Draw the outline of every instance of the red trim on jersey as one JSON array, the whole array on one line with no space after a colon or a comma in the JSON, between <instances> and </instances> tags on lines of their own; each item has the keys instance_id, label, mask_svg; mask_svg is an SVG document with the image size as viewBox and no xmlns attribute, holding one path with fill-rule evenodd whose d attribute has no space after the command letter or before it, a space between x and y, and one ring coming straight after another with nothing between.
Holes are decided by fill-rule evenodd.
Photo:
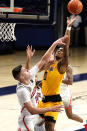
<instances>
[{"instance_id":1,"label":"red trim on jersey","mask_svg":"<svg viewBox=\"0 0 87 131\"><path fill-rule=\"evenodd\" d=\"M36 92L37 87L36 85L33 89L31 96L31 98L34 96Z\"/></svg>"},{"instance_id":2,"label":"red trim on jersey","mask_svg":"<svg viewBox=\"0 0 87 131\"><path fill-rule=\"evenodd\" d=\"M39 103L39 98L41 98L41 93L37 93L37 95L35 97L36 103Z\"/></svg>"},{"instance_id":3,"label":"red trim on jersey","mask_svg":"<svg viewBox=\"0 0 87 131\"><path fill-rule=\"evenodd\" d=\"M71 103L72 97L71 95L70 102L70 103L68 107L64 109L68 110L66 109L71 109Z\"/></svg>"},{"instance_id":4,"label":"red trim on jersey","mask_svg":"<svg viewBox=\"0 0 87 131\"><path fill-rule=\"evenodd\" d=\"M24 105L21 110L21 114L22 113L25 107Z\"/></svg>"},{"instance_id":5,"label":"red trim on jersey","mask_svg":"<svg viewBox=\"0 0 87 131\"><path fill-rule=\"evenodd\" d=\"M23 122L27 130L28 131L30 131L26 124L24 120L25 119L25 115L23 118Z\"/></svg>"}]
</instances>

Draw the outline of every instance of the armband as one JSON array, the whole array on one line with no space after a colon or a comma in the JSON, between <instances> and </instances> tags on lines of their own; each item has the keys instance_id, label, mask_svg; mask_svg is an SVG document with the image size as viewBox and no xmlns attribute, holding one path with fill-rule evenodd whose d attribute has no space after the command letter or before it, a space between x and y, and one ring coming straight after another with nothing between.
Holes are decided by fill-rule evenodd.
<instances>
[{"instance_id":1,"label":"armband","mask_svg":"<svg viewBox=\"0 0 87 131\"><path fill-rule=\"evenodd\" d=\"M71 31L71 27L67 26L67 30Z\"/></svg>"}]
</instances>

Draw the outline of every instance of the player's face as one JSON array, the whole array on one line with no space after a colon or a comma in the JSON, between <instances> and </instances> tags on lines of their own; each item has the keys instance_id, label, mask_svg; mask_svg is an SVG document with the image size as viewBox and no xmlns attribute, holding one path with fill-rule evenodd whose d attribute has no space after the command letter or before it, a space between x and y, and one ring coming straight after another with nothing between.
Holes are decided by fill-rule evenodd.
<instances>
[{"instance_id":1,"label":"player's face","mask_svg":"<svg viewBox=\"0 0 87 131\"><path fill-rule=\"evenodd\" d=\"M22 67L21 69L20 76L21 79L29 79L30 77L30 73L29 72L26 68Z\"/></svg>"},{"instance_id":2,"label":"player's face","mask_svg":"<svg viewBox=\"0 0 87 131\"><path fill-rule=\"evenodd\" d=\"M61 47L56 51L55 55L56 59L58 57L59 58L63 58L64 54L64 49L65 48Z\"/></svg>"}]
</instances>

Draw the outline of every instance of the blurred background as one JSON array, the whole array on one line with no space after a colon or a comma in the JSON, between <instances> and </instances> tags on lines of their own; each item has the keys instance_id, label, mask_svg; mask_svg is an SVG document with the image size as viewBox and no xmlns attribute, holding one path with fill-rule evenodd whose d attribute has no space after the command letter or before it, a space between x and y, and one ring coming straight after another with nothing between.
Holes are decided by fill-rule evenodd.
<instances>
[{"instance_id":1,"label":"blurred background","mask_svg":"<svg viewBox=\"0 0 87 131\"><path fill-rule=\"evenodd\" d=\"M38 49L45 49L49 47L55 40L64 35L65 30L66 26L66 20L67 16L70 17L72 17L72 15L68 12L67 7L69 0L0 0L0 23L15 23L14 31L13 32L16 38L12 42L9 40L5 40L4 38L3 42L0 38L0 54L9 53L7 52L12 53L14 49L19 50L24 50L28 44L33 46L33 48ZM78 19L73 25L73 27L71 33L71 39L70 46L72 47L87 46L87 36L86 38L87 32L87 4L86 0L81 0L81 1L83 4L83 11L79 15ZM9 33L10 35L12 31L10 29ZM0 27L1 31L2 31L2 26ZM4 24L6 30L6 24ZM4 33L6 36L6 32ZM9 27L12 28L12 27L13 26Z\"/></svg>"}]
</instances>

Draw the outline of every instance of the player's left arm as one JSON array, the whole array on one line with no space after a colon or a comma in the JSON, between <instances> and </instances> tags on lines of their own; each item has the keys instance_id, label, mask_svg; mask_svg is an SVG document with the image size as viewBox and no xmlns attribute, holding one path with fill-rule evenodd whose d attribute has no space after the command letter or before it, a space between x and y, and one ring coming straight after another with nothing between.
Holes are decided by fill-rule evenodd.
<instances>
[{"instance_id":1,"label":"player's left arm","mask_svg":"<svg viewBox=\"0 0 87 131\"><path fill-rule=\"evenodd\" d=\"M64 73L66 70L68 66L68 60L69 50L70 38L70 34L71 28L73 24L77 18L77 16L74 16L74 17L70 19L67 17L67 25L65 35L69 36L67 38L62 40L65 44L64 49L64 56L61 62L58 63L58 69L60 73Z\"/></svg>"},{"instance_id":2,"label":"player's left arm","mask_svg":"<svg viewBox=\"0 0 87 131\"><path fill-rule=\"evenodd\" d=\"M78 16L75 16L70 19L71 18L67 17L67 25L65 33L66 36L67 34L69 38L66 42L64 41L66 44L67 42L68 47L70 43L70 35L72 26L75 21L76 21L77 17Z\"/></svg>"},{"instance_id":3,"label":"player's left arm","mask_svg":"<svg viewBox=\"0 0 87 131\"><path fill-rule=\"evenodd\" d=\"M32 50L32 46L29 46L28 44L26 51L27 59L25 67L28 71L30 68L30 61L35 52L35 50Z\"/></svg>"},{"instance_id":4,"label":"player's left arm","mask_svg":"<svg viewBox=\"0 0 87 131\"><path fill-rule=\"evenodd\" d=\"M73 75L71 66L68 66L66 73L67 77L66 79L62 80L62 83L69 85L72 85L73 83Z\"/></svg>"}]
</instances>

